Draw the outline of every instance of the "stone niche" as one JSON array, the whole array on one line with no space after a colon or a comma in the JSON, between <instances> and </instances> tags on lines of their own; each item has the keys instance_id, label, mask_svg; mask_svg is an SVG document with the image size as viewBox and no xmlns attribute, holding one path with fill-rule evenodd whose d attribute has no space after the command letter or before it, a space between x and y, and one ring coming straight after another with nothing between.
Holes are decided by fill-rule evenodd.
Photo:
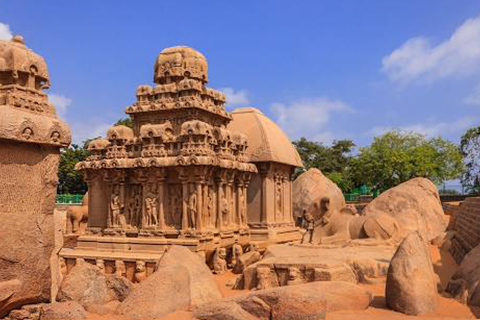
<instances>
[{"instance_id":1,"label":"stone niche","mask_svg":"<svg viewBox=\"0 0 480 320\"><path fill-rule=\"evenodd\" d=\"M251 162L256 165L258 173L253 176L248 189L248 222L250 229L251 241L256 242L262 247L266 247L268 244L295 241L301 239L301 234L294 223L292 207L292 175L295 168L303 166L300 156L285 133L272 121L264 115L258 109L249 107L236 109L232 113L233 120L227 127L232 130L239 131L246 135L249 143L247 154Z\"/></svg>"},{"instance_id":2,"label":"stone niche","mask_svg":"<svg viewBox=\"0 0 480 320\"><path fill-rule=\"evenodd\" d=\"M175 244L186 246L209 261L217 247L229 248L236 243L246 246L249 242L247 218L247 190L252 174L257 174L257 167L248 161L247 151L247 138L242 134L226 128L232 117L224 108L225 96L220 92L207 87L207 61L202 54L188 47L172 47L164 50L159 54L154 67L154 86L140 85L136 91L137 101L125 110L133 121L133 128L119 125L109 129L105 138L92 141L88 147L92 154L86 161L77 164L77 169L83 173L89 189L89 215L86 234L79 237L75 248L63 248L61 254L66 259L67 269L74 265L76 259L84 259L91 263L104 262L107 270L125 269L125 276L132 279L137 269L147 268L147 274L151 273L166 247Z\"/></svg>"},{"instance_id":3,"label":"stone niche","mask_svg":"<svg viewBox=\"0 0 480 320\"><path fill-rule=\"evenodd\" d=\"M51 287L56 274L51 266L51 261L56 262L54 249L54 229L53 216L58 179L59 149L69 145L71 137L68 127L58 119L54 106L48 101L47 94L42 91L49 87L49 77L46 64L43 58L25 46L22 36L16 36L11 40L0 40L0 205L0 300L0 318L11 310L24 304L50 301Z\"/></svg>"}]
</instances>

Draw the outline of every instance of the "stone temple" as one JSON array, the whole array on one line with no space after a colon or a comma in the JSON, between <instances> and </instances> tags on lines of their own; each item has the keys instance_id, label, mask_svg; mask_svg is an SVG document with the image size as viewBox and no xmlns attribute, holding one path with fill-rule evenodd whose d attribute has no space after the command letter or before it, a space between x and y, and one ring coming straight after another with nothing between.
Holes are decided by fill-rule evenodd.
<instances>
[{"instance_id":1,"label":"stone temple","mask_svg":"<svg viewBox=\"0 0 480 320\"><path fill-rule=\"evenodd\" d=\"M156 262L168 245L180 244L205 257L209 261L217 248L230 249L235 243L244 246L255 240L260 245L272 242L283 242L299 239L300 235L293 222L291 201L291 176L294 168L302 165L297 153L284 133L270 120L256 121L257 125L242 129L243 118L234 119L245 110L231 113L225 111L225 94L205 86L208 80L207 61L202 54L189 47L171 47L160 52L154 66L154 86L140 85L137 89L137 101L125 109L133 123L133 128L121 125L109 128L106 139L97 139L89 143L88 148L93 155L75 167L83 173L89 189L89 216L86 234L79 236L75 245L63 249L61 253L70 269L76 258L104 262L107 270L125 267L129 278L138 266L146 266L148 274L154 270ZM248 150L250 142L257 146L252 150ZM259 117L258 112L248 116ZM249 162L252 157L259 162ZM280 133L276 140L271 137Z\"/></svg>"}]
</instances>

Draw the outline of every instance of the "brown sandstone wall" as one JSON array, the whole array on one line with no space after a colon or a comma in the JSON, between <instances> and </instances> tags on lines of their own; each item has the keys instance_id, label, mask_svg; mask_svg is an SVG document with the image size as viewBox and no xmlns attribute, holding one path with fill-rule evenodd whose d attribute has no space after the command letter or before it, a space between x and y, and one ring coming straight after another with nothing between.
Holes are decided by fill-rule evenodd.
<instances>
[{"instance_id":1,"label":"brown sandstone wall","mask_svg":"<svg viewBox=\"0 0 480 320\"><path fill-rule=\"evenodd\" d=\"M58 148L44 147L38 145L18 143L13 143L0 139L0 285L3 291L0 303L0 317L13 308L28 303L34 303L49 300L51 281L50 258L54 244L53 214L55 201L59 157Z\"/></svg>"},{"instance_id":2,"label":"brown sandstone wall","mask_svg":"<svg viewBox=\"0 0 480 320\"><path fill-rule=\"evenodd\" d=\"M454 218L453 229L455 233L452 239L452 243L450 251L456 262L460 263L468 252L475 247L480 244L480 197L475 197L473 198L468 198L458 207L457 211L453 216Z\"/></svg>"}]
</instances>

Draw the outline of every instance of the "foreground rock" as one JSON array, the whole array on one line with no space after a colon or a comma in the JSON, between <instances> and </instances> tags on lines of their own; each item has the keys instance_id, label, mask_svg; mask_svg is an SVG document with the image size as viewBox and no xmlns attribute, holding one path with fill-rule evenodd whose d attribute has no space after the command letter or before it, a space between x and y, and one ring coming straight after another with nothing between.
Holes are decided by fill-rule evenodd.
<instances>
[{"instance_id":1,"label":"foreground rock","mask_svg":"<svg viewBox=\"0 0 480 320\"><path fill-rule=\"evenodd\" d=\"M439 194L437 188L430 180L423 178L415 178L401 184L384 192L367 205L364 210L364 215L373 217L387 214L394 218L401 228L399 236L401 238L405 236L411 231L419 231L422 237L429 241L441 235L446 229L447 225L447 221L441 205Z\"/></svg>"},{"instance_id":2,"label":"foreground rock","mask_svg":"<svg viewBox=\"0 0 480 320\"><path fill-rule=\"evenodd\" d=\"M222 295L217 285L214 280L212 273L204 261L198 256L185 247L181 246L172 246L162 257L159 262L157 272L162 272L162 269L175 264L179 264L187 268L190 280L191 305L197 305L218 300L222 298Z\"/></svg>"},{"instance_id":3,"label":"foreground rock","mask_svg":"<svg viewBox=\"0 0 480 320\"><path fill-rule=\"evenodd\" d=\"M176 311L186 309L190 306L191 302L190 280L189 271L185 266L178 264L173 264L155 272L135 287L130 294L120 305L117 309L117 313L131 319L148 319L159 318Z\"/></svg>"},{"instance_id":4,"label":"foreground rock","mask_svg":"<svg viewBox=\"0 0 480 320\"><path fill-rule=\"evenodd\" d=\"M67 302L60 302L49 304L47 304L42 308L40 318L42 320L78 320L87 318L87 313L83 307L78 303L74 301L69 301Z\"/></svg>"},{"instance_id":5,"label":"foreground rock","mask_svg":"<svg viewBox=\"0 0 480 320\"><path fill-rule=\"evenodd\" d=\"M338 186L328 178L324 176L322 172L316 168L312 168L300 175L293 183L293 211L294 217L298 218L303 216L303 209L312 214L317 221L321 216L321 214L319 206L321 198L326 197L330 199L330 209L333 211L339 211L346 205L344 197L342 192Z\"/></svg>"},{"instance_id":6,"label":"foreground rock","mask_svg":"<svg viewBox=\"0 0 480 320\"><path fill-rule=\"evenodd\" d=\"M76 301L85 306L92 304L103 304L114 299L109 295L109 289L107 285L107 280L105 275L98 267L83 261L78 261L67 276L64 279L61 284L57 299L60 301Z\"/></svg>"},{"instance_id":7,"label":"foreground rock","mask_svg":"<svg viewBox=\"0 0 480 320\"><path fill-rule=\"evenodd\" d=\"M132 319L149 319L163 316L178 310L184 310L192 306L212 302L221 299L222 296L214 280L210 270L199 256L193 253L187 248L180 246L172 246L162 257L159 262L157 271L150 276L135 287L131 293L120 305L117 310L118 313Z\"/></svg>"},{"instance_id":8,"label":"foreground rock","mask_svg":"<svg viewBox=\"0 0 480 320\"><path fill-rule=\"evenodd\" d=\"M368 308L372 298L371 294L367 291L356 285L345 282L330 281L332 282L316 282L305 284L280 287L256 291L244 296L225 300L200 306L194 310L194 315L199 319L301 319L325 319L326 311L353 310L363 310ZM235 310L236 317L228 317L228 310Z\"/></svg>"},{"instance_id":9,"label":"foreground rock","mask_svg":"<svg viewBox=\"0 0 480 320\"><path fill-rule=\"evenodd\" d=\"M388 272L385 293L387 306L396 311L411 315L416 315L435 312L438 304L437 278L434 272L430 254L424 240L420 236L419 232L412 232L401 243L391 261Z\"/></svg>"},{"instance_id":10,"label":"foreground rock","mask_svg":"<svg viewBox=\"0 0 480 320\"><path fill-rule=\"evenodd\" d=\"M237 289L253 289L259 287L261 281L266 282L269 287L285 286L291 281L299 282L324 281L340 281L368 283L383 280L387 273L389 263L395 251L395 247L373 243L364 242L360 243L352 243L347 246L341 245L286 245L282 244L269 246L264 254L263 259L256 263L247 267L235 287ZM260 269L266 273L256 272ZM298 273L292 275L292 271Z\"/></svg>"},{"instance_id":11,"label":"foreground rock","mask_svg":"<svg viewBox=\"0 0 480 320\"><path fill-rule=\"evenodd\" d=\"M446 291L454 297L471 306L475 306L480 307L480 245L473 249L465 256L460 265L448 284Z\"/></svg>"}]
</instances>

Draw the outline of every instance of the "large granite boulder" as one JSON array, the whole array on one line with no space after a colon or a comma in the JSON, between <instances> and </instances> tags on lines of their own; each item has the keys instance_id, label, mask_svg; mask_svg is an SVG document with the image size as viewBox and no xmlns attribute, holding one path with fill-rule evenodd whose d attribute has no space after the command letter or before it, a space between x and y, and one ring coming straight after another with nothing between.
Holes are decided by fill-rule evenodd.
<instances>
[{"instance_id":1,"label":"large granite boulder","mask_svg":"<svg viewBox=\"0 0 480 320\"><path fill-rule=\"evenodd\" d=\"M418 232L411 232L401 243L392 259L388 270L385 295L387 306L396 311L411 315L416 315L435 312L438 304L438 294L437 290L438 278L434 272L433 266L430 253L424 240Z\"/></svg>"},{"instance_id":2,"label":"large granite boulder","mask_svg":"<svg viewBox=\"0 0 480 320\"><path fill-rule=\"evenodd\" d=\"M447 222L441 203L438 191L436 187L430 180L423 178L415 178L401 184L384 192L367 205L362 213L366 216L377 217L385 214L394 218L398 224L399 228L397 235L400 239L407 235L409 231L419 231L422 237L429 241L440 235L446 230Z\"/></svg>"},{"instance_id":3,"label":"large granite boulder","mask_svg":"<svg viewBox=\"0 0 480 320\"><path fill-rule=\"evenodd\" d=\"M299 175L293 183L293 213L295 218L303 217L303 210L307 210L314 218L318 220L321 214L319 205L322 198L327 197L330 199L330 210L339 211L346 206L345 200L342 191L336 184L326 177L323 174L319 169L313 168Z\"/></svg>"},{"instance_id":4,"label":"large granite boulder","mask_svg":"<svg viewBox=\"0 0 480 320\"><path fill-rule=\"evenodd\" d=\"M253 316L253 319L324 319L327 311L352 310L364 310L368 307L372 299L371 293L364 289L352 283L338 281L318 282L272 288L256 291L249 294L212 303L199 306L194 311L194 316L199 319L252 319L248 316ZM241 315L241 317L235 318L224 317L220 316L228 309L240 311L234 313Z\"/></svg>"},{"instance_id":5,"label":"large granite boulder","mask_svg":"<svg viewBox=\"0 0 480 320\"><path fill-rule=\"evenodd\" d=\"M188 268L180 264L171 264L158 270L137 285L135 287L127 298L121 303L117 309L117 313L124 316L129 319L149 319L160 318L178 310L183 310L189 308L191 304L191 280Z\"/></svg>"},{"instance_id":6,"label":"large granite boulder","mask_svg":"<svg viewBox=\"0 0 480 320\"><path fill-rule=\"evenodd\" d=\"M181 246L171 246L161 258L158 264L158 268L157 272L162 272L162 269L175 264L179 264L187 268L190 280L191 305L197 305L221 299L222 295L213 277L212 273L202 258L192 252L188 248Z\"/></svg>"},{"instance_id":7,"label":"large granite boulder","mask_svg":"<svg viewBox=\"0 0 480 320\"><path fill-rule=\"evenodd\" d=\"M107 277L98 267L89 263L82 261L78 261L67 276L63 280L61 284L57 299L60 301L74 301L78 302L85 307L90 304L103 304L108 302L114 300L107 284Z\"/></svg>"},{"instance_id":8,"label":"large granite boulder","mask_svg":"<svg viewBox=\"0 0 480 320\"><path fill-rule=\"evenodd\" d=\"M454 274L448 284L446 290L451 295L465 303L467 303L471 306L480 307L480 245L473 249L465 256L456 272Z\"/></svg>"}]
</instances>

